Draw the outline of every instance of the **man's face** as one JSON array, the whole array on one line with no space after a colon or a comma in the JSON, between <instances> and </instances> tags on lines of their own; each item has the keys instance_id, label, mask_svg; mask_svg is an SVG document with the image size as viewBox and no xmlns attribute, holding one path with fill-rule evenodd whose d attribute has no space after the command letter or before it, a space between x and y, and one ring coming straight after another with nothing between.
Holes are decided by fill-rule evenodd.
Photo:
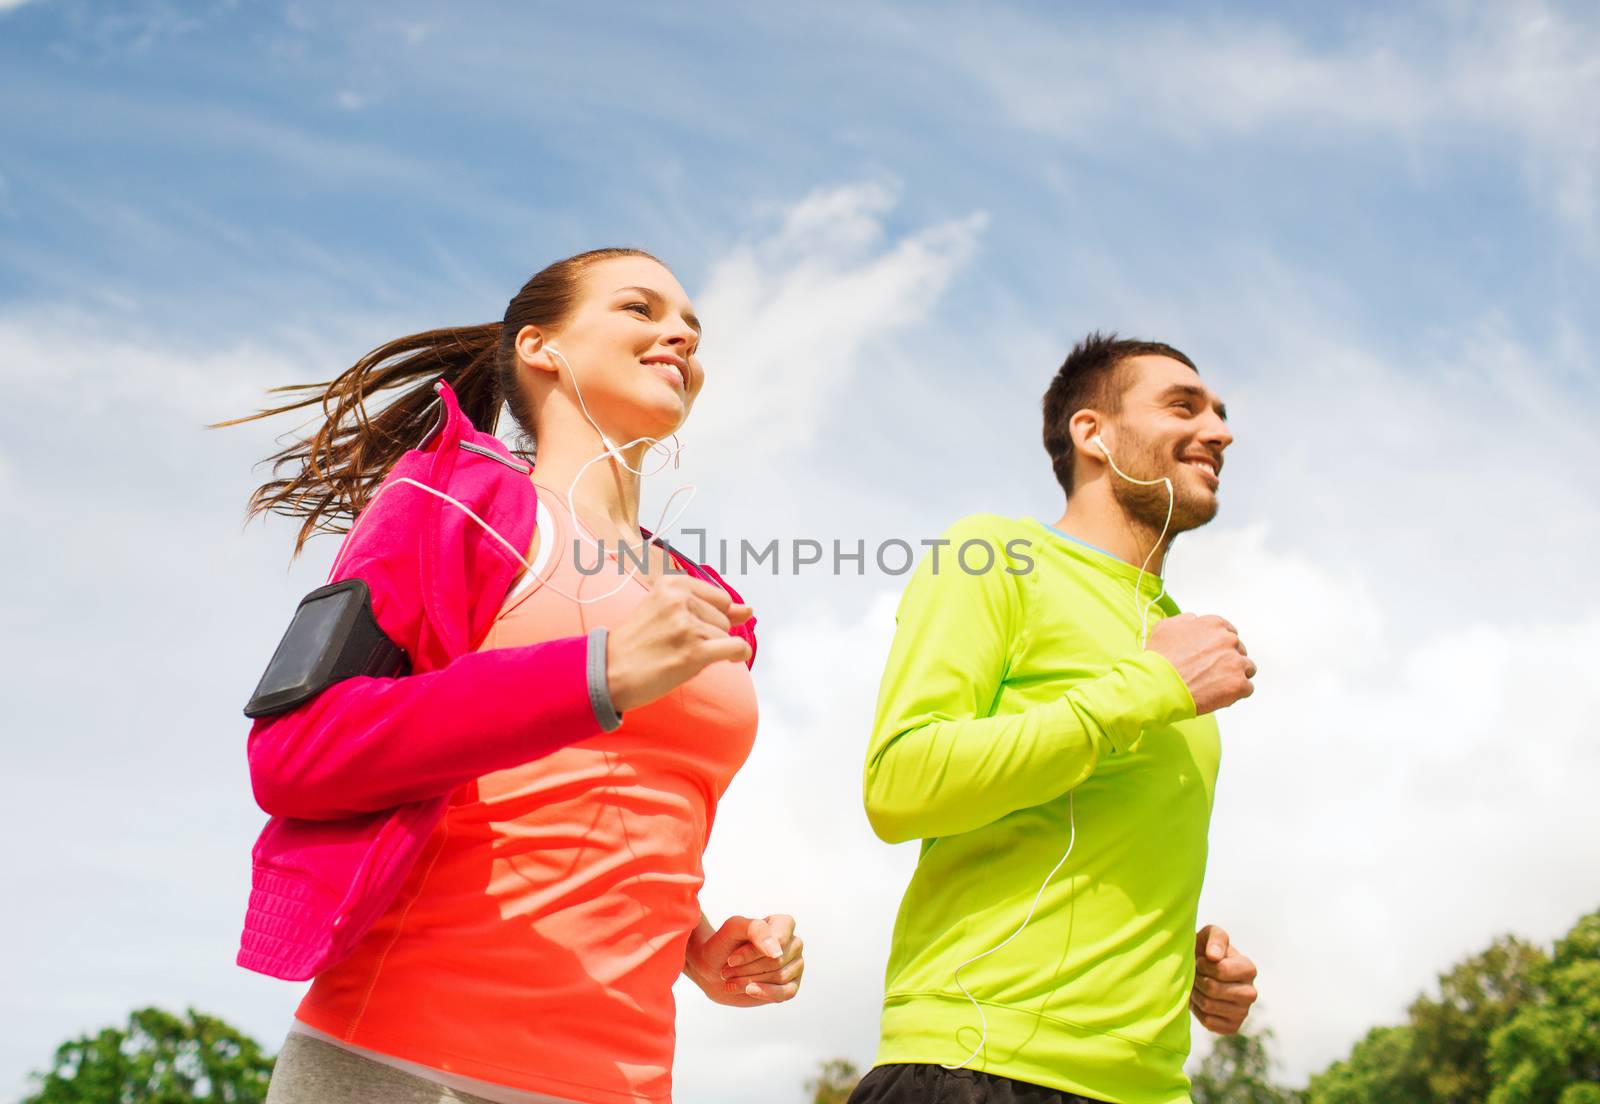
<instances>
[{"instance_id":1,"label":"man's face","mask_svg":"<svg viewBox=\"0 0 1600 1104\"><path fill-rule=\"evenodd\" d=\"M1121 410L1102 435L1118 466L1130 477L1143 480L1170 478L1173 489L1171 533L1187 531L1209 522L1217 513L1219 480L1224 452L1234 439L1227 426L1225 406L1190 367L1177 360L1159 354L1131 357L1120 364L1124 389ZM1113 494L1126 511L1141 523L1159 529L1165 524L1168 505L1166 489L1162 485L1146 486L1135 484L1111 474Z\"/></svg>"}]
</instances>

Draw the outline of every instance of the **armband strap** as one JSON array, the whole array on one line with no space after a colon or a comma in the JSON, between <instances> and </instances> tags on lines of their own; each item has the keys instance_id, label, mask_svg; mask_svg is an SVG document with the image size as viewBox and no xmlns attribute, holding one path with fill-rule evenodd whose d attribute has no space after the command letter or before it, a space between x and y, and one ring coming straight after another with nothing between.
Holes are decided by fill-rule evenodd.
<instances>
[{"instance_id":1,"label":"armband strap","mask_svg":"<svg viewBox=\"0 0 1600 1104\"><path fill-rule=\"evenodd\" d=\"M287 712L309 701L336 682L355 676L396 677L409 673L410 661L404 650L386 635L374 616L368 584L357 577L318 588L303 599L243 713L252 719Z\"/></svg>"}]
</instances>

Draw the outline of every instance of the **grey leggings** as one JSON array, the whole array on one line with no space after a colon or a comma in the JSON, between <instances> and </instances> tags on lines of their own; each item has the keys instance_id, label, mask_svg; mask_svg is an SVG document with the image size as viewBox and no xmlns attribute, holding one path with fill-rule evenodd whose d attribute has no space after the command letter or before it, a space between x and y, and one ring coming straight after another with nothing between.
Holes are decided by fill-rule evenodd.
<instances>
[{"instance_id":1,"label":"grey leggings","mask_svg":"<svg viewBox=\"0 0 1600 1104\"><path fill-rule=\"evenodd\" d=\"M297 1032L289 1034L276 1061L266 1104L492 1104L484 1099L415 1076Z\"/></svg>"}]
</instances>

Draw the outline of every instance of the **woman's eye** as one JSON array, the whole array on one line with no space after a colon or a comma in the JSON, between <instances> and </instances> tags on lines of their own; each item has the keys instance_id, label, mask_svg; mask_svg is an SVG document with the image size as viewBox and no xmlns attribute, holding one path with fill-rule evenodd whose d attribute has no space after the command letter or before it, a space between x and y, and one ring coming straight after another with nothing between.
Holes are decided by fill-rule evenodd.
<instances>
[{"instance_id":1,"label":"woman's eye","mask_svg":"<svg viewBox=\"0 0 1600 1104\"><path fill-rule=\"evenodd\" d=\"M648 305L642 302L625 304L624 309L634 311L647 318L651 315Z\"/></svg>"}]
</instances>

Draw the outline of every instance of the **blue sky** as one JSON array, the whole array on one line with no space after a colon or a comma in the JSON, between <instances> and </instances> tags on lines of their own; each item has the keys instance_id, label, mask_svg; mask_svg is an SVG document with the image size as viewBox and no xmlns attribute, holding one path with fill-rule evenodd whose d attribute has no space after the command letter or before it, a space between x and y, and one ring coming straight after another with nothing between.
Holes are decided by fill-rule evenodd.
<instances>
[{"instance_id":1,"label":"blue sky","mask_svg":"<svg viewBox=\"0 0 1600 1104\"><path fill-rule=\"evenodd\" d=\"M1179 602L1239 623L1263 667L1258 697L1228 715L1205 910L1262 963L1263 1008L1292 1077L1324 1065L1458 956L1508 929L1547 939L1600 901L1600 816L1593 809L1600 612L1583 570L1600 524L1595 490L1600 232L1600 19L1580 4L1176 4L456 5L130 4L0 3L0 498L8 595L0 662L14 732L2 755L19 794L0 815L11 840L0 874L24 891L0 933L25 949L1 970L0 1095L69 1034L115 1021L143 1002L206 1006L276 1044L296 993L230 967L254 829L237 712L295 597L321 580L327 541L286 571L288 526L238 524L255 463L286 426L207 433L203 423L250 409L267 385L328 376L383 339L435 325L484 321L544 262L597 244L642 244L679 272L706 324L710 385L683 439L697 498L684 524L749 538L930 537L977 509L1055 517L1061 505L1037 437L1037 398L1072 339L1099 326L1181 346L1228 401L1236 434L1219 521L1180 543L1170 574ZM691 1102L780 1098L823 1056L870 1059L884 945L911 855L876 843L857 807L858 763L900 579L812 575L744 580L763 622L762 743L725 807L708 860L708 910L796 912L814 950L805 999L745 1017L681 999L680 1098Z\"/></svg>"}]
</instances>

